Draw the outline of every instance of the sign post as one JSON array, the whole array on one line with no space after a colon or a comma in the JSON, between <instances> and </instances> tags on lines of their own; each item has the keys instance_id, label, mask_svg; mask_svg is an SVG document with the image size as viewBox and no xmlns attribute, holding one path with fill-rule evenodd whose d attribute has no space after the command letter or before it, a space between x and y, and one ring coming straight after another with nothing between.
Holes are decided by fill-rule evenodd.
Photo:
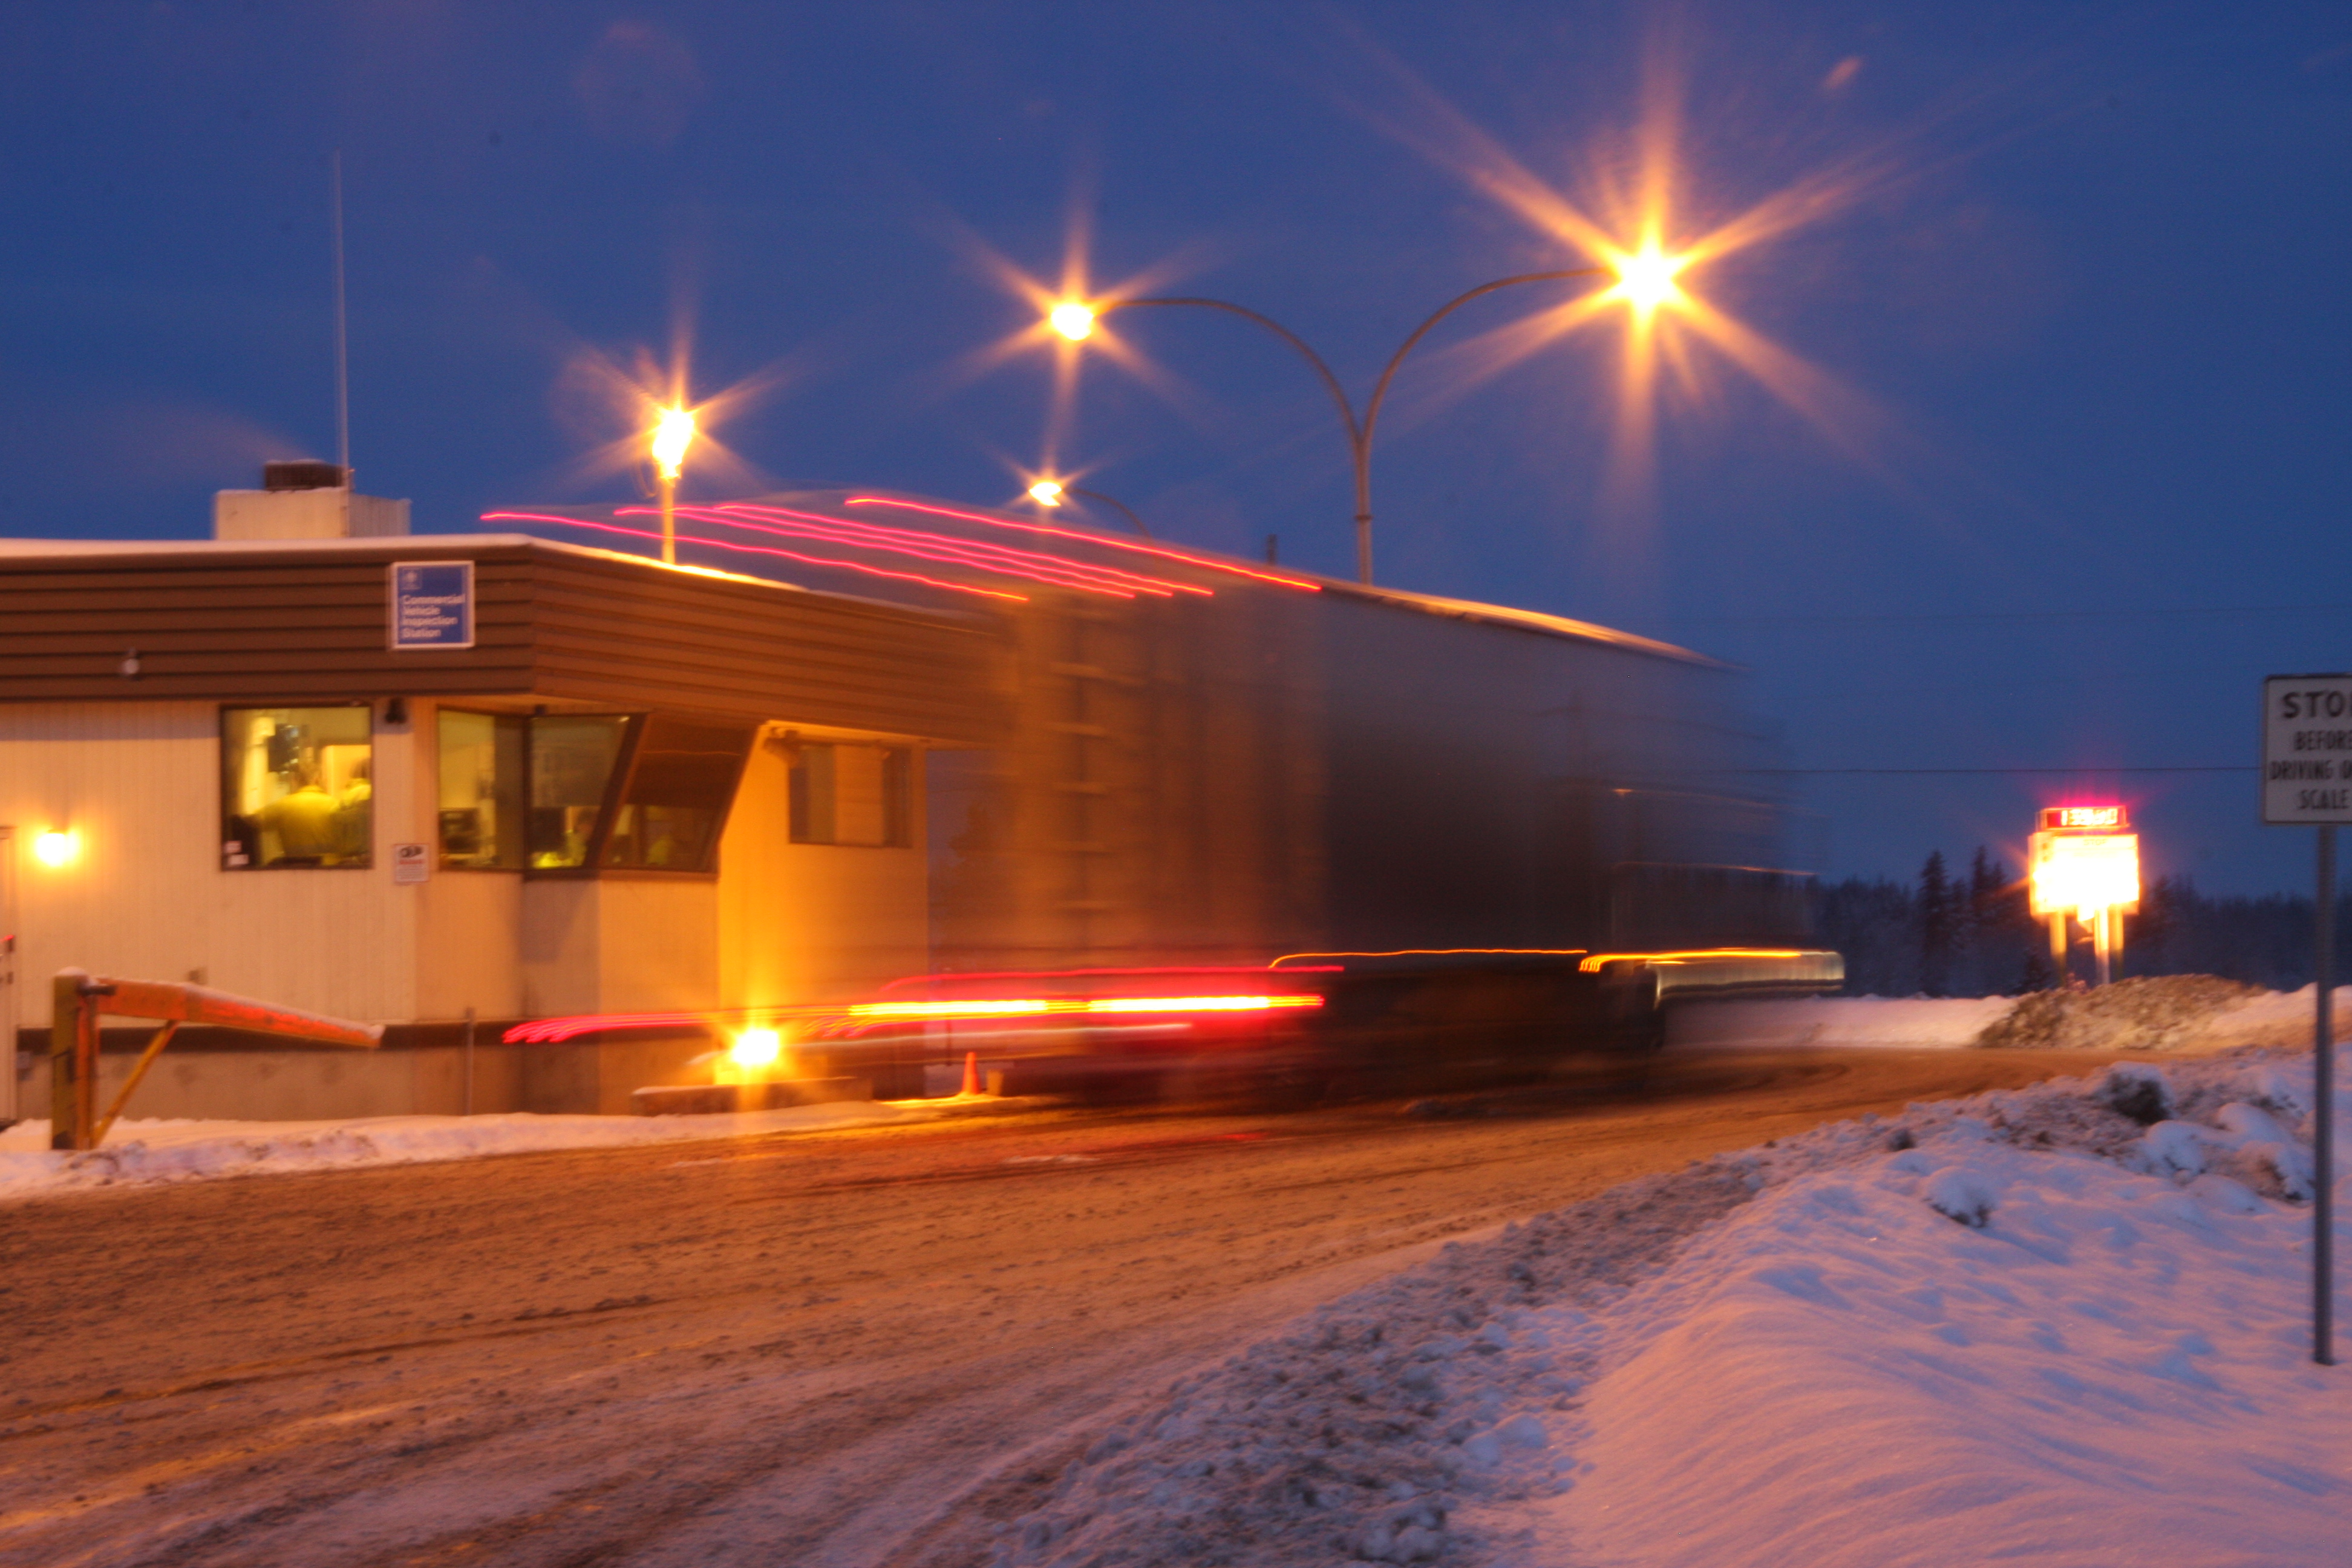
<instances>
[{"instance_id":1,"label":"sign post","mask_svg":"<svg viewBox=\"0 0 2352 1568\"><path fill-rule=\"evenodd\" d=\"M2315 1080L2315 1087L2313 1320L2313 1360L2333 1365L2331 1317L2334 1160L2334 1049L2332 1007L2335 910L2336 901L2336 827L2352 820L2352 674L2271 677L2264 683L2262 763L2264 823L2316 826Z\"/></svg>"}]
</instances>

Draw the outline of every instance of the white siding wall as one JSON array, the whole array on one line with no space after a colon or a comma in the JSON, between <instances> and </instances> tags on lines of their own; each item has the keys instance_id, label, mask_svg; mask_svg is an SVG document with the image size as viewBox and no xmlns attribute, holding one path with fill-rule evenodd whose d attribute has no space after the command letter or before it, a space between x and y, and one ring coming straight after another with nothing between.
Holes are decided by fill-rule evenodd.
<instances>
[{"instance_id":1,"label":"white siding wall","mask_svg":"<svg viewBox=\"0 0 2352 1568\"><path fill-rule=\"evenodd\" d=\"M184 980L198 970L217 988L361 1021L404 1021L416 1016L415 926L420 889L391 885L390 843L430 838L431 802L419 796L413 732L377 731L374 865L369 869L224 870L219 866L217 706L208 701L0 705L0 821L16 827L22 1026L48 1024L48 976L68 964L138 978ZM51 826L79 834L79 859L60 868L42 866L31 855L32 837Z\"/></svg>"},{"instance_id":2,"label":"white siding wall","mask_svg":"<svg viewBox=\"0 0 2352 1568\"><path fill-rule=\"evenodd\" d=\"M790 840L789 764L782 748L763 742L754 747L722 838L718 891L720 992L726 1005L743 1006L831 1002L861 997L889 979L925 972L929 958L928 881L922 753L917 752L910 816L914 844L896 848L796 844Z\"/></svg>"}]
</instances>

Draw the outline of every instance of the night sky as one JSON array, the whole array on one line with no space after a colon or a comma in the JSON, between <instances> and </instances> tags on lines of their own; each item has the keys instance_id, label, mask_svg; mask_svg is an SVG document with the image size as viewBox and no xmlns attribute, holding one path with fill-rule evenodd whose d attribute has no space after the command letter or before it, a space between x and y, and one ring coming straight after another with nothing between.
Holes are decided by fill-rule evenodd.
<instances>
[{"instance_id":1,"label":"night sky","mask_svg":"<svg viewBox=\"0 0 2352 1568\"><path fill-rule=\"evenodd\" d=\"M2252 773L2099 771L2249 767L2263 674L2352 668L2352 443L2345 433L2352 190L2352 8L2340 4L1369 5L11 5L0 9L0 534L201 537L215 489L253 486L264 458L333 455L329 157L345 162L353 457L362 490L414 499L419 531L465 531L488 508L633 499L633 479L591 460L627 426L597 366L689 341L695 395L756 382L713 431L741 465L691 471L688 494L839 483L1003 504L1047 454L1055 353L1010 344L1036 321L1007 269L1055 281L1077 225L1090 232L1088 278L1239 301L1318 344L1358 395L1423 315L1489 278L1589 263L1571 238L1496 192L1506 163L1631 242L1621 198L1676 108L1670 245L1801 192L1802 221L1685 273L1689 290L1791 358L1765 381L1673 321L1662 346L1684 349L1650 399L1628 400L1622 311L1497 364L1496 348L1575 289L1533 284L1466 307L1402 371L1373 468L1381 582L1575 615L1684 643L1748 667L1828 871L1912 876L1928 850L2017 852L2037 804L2117 795L2133 805L2152 864L2218 892L2302 889L2311 835L2259 826ZM1088 353L1058 458L1179 541L1352 575L1350 497L1338 419L1308 372L1275 340L1213 311L1155 310L1108 321L1149 374ZM2058 767L2074 774L1853 772Z\"/></svg>"}]
</instances>

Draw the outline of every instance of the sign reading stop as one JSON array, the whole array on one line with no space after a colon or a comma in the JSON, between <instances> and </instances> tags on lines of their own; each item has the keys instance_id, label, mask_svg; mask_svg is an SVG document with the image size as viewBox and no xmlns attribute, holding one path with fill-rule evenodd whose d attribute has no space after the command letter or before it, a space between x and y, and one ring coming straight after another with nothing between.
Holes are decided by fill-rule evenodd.
<instances>
[{"instance_id":1,"label":"sign reading stop","mask_svg":"<svg viewBox=\"0 0 2352 1568\"><path fill-rule=\"evenodd\" d=\"M2263 821L2276 825L2333 825L2352 823L2352 674L2271 677L2264 681L2263 737Z\"/></svg>"}]
</instances>

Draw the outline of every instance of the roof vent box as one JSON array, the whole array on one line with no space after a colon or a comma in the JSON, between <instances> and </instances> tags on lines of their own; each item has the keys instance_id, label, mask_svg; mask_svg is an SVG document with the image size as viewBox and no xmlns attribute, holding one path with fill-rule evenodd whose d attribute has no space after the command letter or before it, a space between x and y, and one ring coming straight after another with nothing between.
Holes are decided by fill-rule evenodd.
<instances>
[{"instance_id":1,"label":"roof vent box","mask_svg":"<svg viewBox=\"0 0 2352 1568\"><path fill-rule=\"evenodd\" d=\"M307 459L266 462L261 489L217 491L215 503L214 537L218 540L298 540L403 536L410 532L410 502L357 494L349 488L350 470L334 463Z\"/></svg>"},{"instance_id":2,"label":"roof vent box","mask_svg":"<svg viewBox=\"0 0 2352 1568\"><path fill-rule=\"evenodd\" d=\"M337 464L313 459L292 459L266 461L263 469L263 489L269 492L349 488L350 471Z\"/></svg>"}]
</instances>

